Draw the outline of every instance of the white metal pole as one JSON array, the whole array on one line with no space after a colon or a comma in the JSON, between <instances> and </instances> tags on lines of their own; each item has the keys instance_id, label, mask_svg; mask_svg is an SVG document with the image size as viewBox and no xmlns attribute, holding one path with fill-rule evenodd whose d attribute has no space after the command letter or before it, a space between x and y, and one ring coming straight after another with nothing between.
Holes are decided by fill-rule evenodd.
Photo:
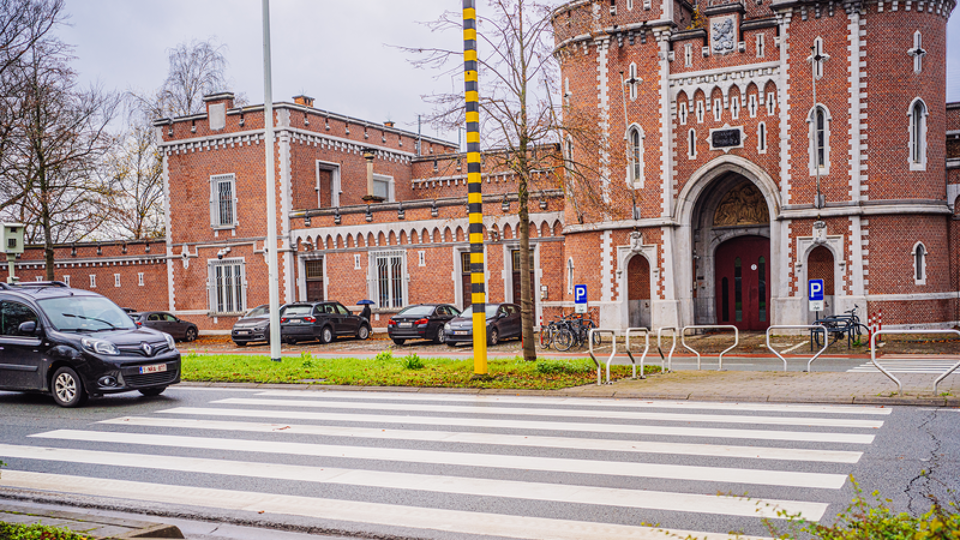
<instances>
[{"instance_id":1,"label":"white metal pole","mask_svg":"<svg viewBox=\"0 0 960 540\"><path fill-rule=\"evenodd\" d=\"M262 0L264 88L265 160L267 208L267 241L265 247L267 251L270 325L270 356L273 361L281 361L279 301L279 287L277 243L277 223L274 142L275 137L272 98L272 81L271 64L269 0Z\"/></svg>"}]
</instances>

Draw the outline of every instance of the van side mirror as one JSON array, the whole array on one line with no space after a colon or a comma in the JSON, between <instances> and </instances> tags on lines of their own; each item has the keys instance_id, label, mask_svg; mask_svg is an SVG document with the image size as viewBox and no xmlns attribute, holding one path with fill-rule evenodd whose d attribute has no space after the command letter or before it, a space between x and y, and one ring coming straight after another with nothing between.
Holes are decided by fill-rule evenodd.
<instances>
[{"instance_id":1,"label":"van side mirror","mask_svg":"<svg viewBox=\"0 0 960 540\"><path fill-rule=\"evenodd\" d=\"M19 335L24 336L34 336L37 332L37 323L34 321L27 321L22 323L18 327L18 331Z\"/></svg>"}]
</instances>

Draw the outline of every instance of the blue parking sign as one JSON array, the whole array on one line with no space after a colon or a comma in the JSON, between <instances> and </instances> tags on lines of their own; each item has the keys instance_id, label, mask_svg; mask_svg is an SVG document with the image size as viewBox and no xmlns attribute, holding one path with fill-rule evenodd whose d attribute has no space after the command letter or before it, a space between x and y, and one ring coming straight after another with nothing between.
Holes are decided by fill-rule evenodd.
<instances>
[{"instance_id":1,"label":"blue parking sign","mask_svg":"<svg viewBox=\"0 0 960 540\"><path fill-rule=\"evenodd\" d=\"M587 285L583 284L581 285L575 285L574 290L575 304L587 304Z\"/></svg>"},{"instance_id":2,"label":"blue parking sign","mask_svg":"<svg viewBox=\"0 0 960 540\"><path fill-rule=\"evenodd\" d=\"M810 279L808 283L808 299L811 301L824 301L824 281L821 279Z\"/></svg>"}]
</instances>

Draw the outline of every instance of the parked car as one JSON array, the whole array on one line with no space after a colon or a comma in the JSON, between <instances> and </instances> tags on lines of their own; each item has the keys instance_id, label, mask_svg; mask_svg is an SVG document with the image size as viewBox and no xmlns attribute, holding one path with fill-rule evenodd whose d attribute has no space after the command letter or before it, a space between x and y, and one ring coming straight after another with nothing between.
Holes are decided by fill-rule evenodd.
<instances>
[{"instance_id":1,"label":"parked car","mask_svg":"<svg viewBox=\"0 0 960 540\"><path fill-rule=\"evenodd\" d=\"M487 342L491 345L495 345L505 339L515 337L519 339L521 335L521 327L520 306L510 303L501 304L487 304L485 308ZM444 328L445 332L445 341L447 345L453 347L460 343L473 343L473 309L469 307L457 317L446 324Z\"/></svg>"},{"instance_id":2,"label":"parked car","mask_svg":"<svg viewBox=\"0 0 960 540\"><path fill-rule=\"evenodd\" d=\"M190 342L194 341L198 336L198 327L193 323L180 319L169 313L165 312L142 312L129 314L131 318L135 322L138 327L145 327L154 329L171 335L175 339Z\"/></svg>"},{"instance_id":3,"label":"parked car","mask_svg":"<svg viewBox=\"0 0 960 540\"><path fill-rule=\"evenodd\" d=\"M349 336L364 340L369 337L371 330L369 322L365 319L352 313L340 303L335 301L323 302L301 302L287 305L280 314L281 332L281 338L288 343L294 343L301 341L318 340L323 344L329 343L338 337Z\"/></svg>"},{"instance_id":4,"label":"parked car","mask_svg":"<svg viewBox=\"0 0 960 540\"><path fill-rule=\"evenodd\" d=\"M252 309L236 322L231 332L231 338L235 344L242 347L252 342L264 341L269 342L270 336L270 322L269 305L261 305ZM285 306L281 305L280 312L282 313Z\"/></svg>"},{"instance_id":5,"label":"parked car","mask_svg":"<svg viewBox=\"0 0 960 540\"><path fill-rule=\"evenodd\" d=\"M145 396L158 396L167 386L180 382L181 358L171 335L149 328L139 327L114 303L97 293L69 287L61 282L34 282L21 284L0 284L0 389L51 394L58 405L72 408L83 403L88 397L137 390Z\"/></svg>"},{"instance_id":6,"label":"parked car","mask_svg":"<svg viewBox=\"0 0 960 540\"><path fill-rule=\"evenodd\" d=\"M398 345L402 345L409 339L428 339L442 344L445 340L445 334L444 325L457 316L458 311L454 306L443 304L421 304L406 307L388 321L387 331L390 338Z\"/></svg>"}]
</instances>

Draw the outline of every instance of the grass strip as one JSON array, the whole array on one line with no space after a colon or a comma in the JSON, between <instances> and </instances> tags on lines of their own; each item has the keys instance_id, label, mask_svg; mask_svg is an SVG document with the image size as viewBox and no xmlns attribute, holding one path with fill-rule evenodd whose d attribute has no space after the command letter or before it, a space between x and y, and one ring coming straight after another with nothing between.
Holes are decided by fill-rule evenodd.
<instances>
[{"instance_id":1,"label":"grass strip","mask_svg":"<svg viewBox=\"0 0 960 540\"><path fill-rule=\"evenodd\" d=\"M0 522L0 540L90 540L89 536L72 531L68 529L48 526L37 524L26 525L22 524L15 524Z\"/></svg>"}]
</instances>

